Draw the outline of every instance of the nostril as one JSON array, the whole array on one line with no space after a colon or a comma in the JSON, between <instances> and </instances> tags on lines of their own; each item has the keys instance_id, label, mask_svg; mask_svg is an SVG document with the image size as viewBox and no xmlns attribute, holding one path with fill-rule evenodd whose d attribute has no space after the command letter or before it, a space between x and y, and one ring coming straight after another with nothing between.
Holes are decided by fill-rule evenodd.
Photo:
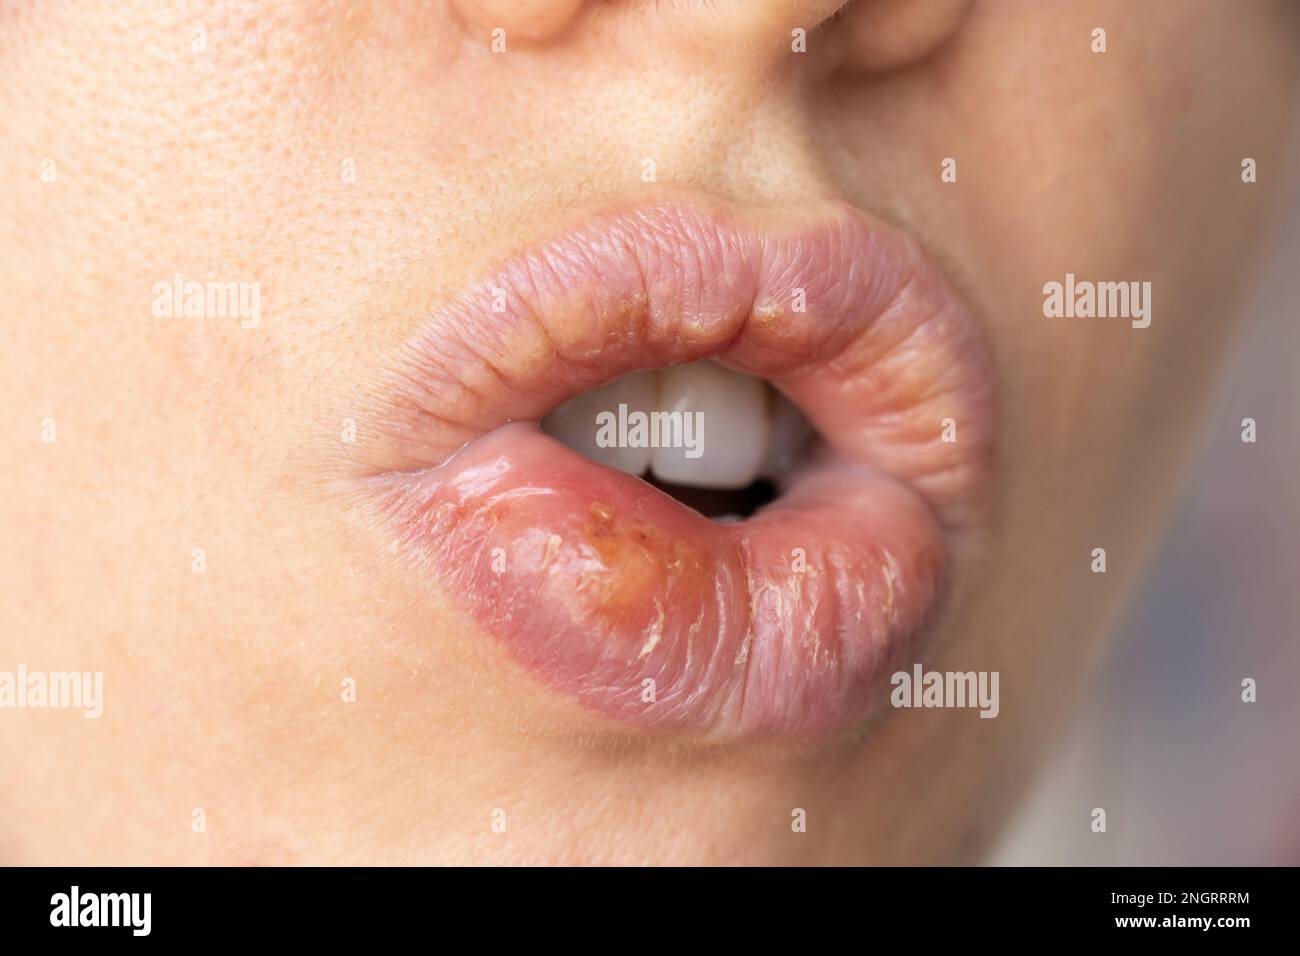
<instances>
[{"instance_id":1,"label":"nostril","mask_svg":"<svg viewBox=\"0 0 1300 956\"><path fill-rule=\"evenodd\" d=\"M468 28L482 32L486 43L489 37L499 44L499 49L508 50L511 39L528 44L545 42L556 38L564 32L587 4L589 0L454 0L454 7Z\"/></svg>"},{"instance_id":2,"label":"nostril","mask_svg":"<svg viewBox=\"0 0 1300 956\"><path fill-rule=\"evenodd\" d=\"M843 67L856 72L881 72L899 68L920 60L946 42L960 28L973 0L860 0L843 11L835 27L843 32L846 49Z\"/></svg>"}]
</instances>

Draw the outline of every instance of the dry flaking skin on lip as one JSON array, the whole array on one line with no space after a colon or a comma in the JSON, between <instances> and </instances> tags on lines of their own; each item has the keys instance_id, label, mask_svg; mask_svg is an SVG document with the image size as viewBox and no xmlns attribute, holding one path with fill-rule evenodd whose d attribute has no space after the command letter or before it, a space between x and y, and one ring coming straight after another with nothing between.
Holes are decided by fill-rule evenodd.
<instances>
[{"instance_id":1,"label":"dry flaking skin on lip","mask_svg":"<svg viewBox=\"0 0 1300 956\"><path fill-rule=\"evenodd\" d=\"M392 405L421 410L393 434L417 437L428 468L384 471L368 480L402 544L430 586L451 599L535 678L588 710L624 725L725 739L832 733L862 718L886 685L886 674L913 650L944 579L948 536L978 525L993 444L996 393L982 339L969 311L911 239L844 206L829 206L820 216L783 232L761 231L696 205L669 203L603 216L509 261L423 324L398 359ZM782 477L780 497L743 521L713 522L636 476L592 461L542 432L536 423L566 400L640 370L669 368L708 359L767 382L799 408L819 432L824 451ZM944 420L959 423L960 441L943 441Z\"/></svg>"}]
</instances>

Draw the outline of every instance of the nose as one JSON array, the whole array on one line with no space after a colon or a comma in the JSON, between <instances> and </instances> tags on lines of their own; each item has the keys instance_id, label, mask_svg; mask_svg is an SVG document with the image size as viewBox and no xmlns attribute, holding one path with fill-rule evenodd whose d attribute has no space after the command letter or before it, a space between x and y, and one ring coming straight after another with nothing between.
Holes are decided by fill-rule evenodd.
<instances>
[{"instance_id":1,"label":"nose","mask_svg":"<svg viewBox=\"0 0 1300 956\"><path fill-rule=\"evenodd\" d=\"M956 24L968 0L450 0L471 45L503 56L470 57L476 102L492 102L492 111L476 113L476 121L493 126L497 162L513 162L550 190L562 184L574 194L676 186L707 191L732 200L772 206L844 194L839 172L827 157L838 132L818 104L835 101L823 88L845 70L871 71L900 66L900 56L915 59ZM855 44L864 55L855 63Z\"/></svg>"},{"instance_id":2,"label":"nose","mask_svg":"<svg viewBox=\"0 0 1300 956\"><path fill-rule=\"evenodd\" d=\"M640 42L669 51L674 58L689 51L715 62L719 58L743 58L750 68L774 63L792 52L810 52L823 74L842 69L860 73L884 72L918 61L949 38L965 18L974 0L451 0L464 25L480 36L490 33L500 42L532 47L553 46L584 32L584 21L619 22L624 36L631 32ZM834 17L839 21L832 30L818 30Z\"/></svg>"},{"instance_id":3,"label":"nose","mask_svg":"<svg viewBox=\"0 0 1300 956\"><path fill-rule=\"evenodd\" d=\"M456 0L454 6L467 25L482 30L503 30L506 38L527 43L544 43L554 40L568 29L583 10L590 5L589 0Z\"/></svg>"},{"instance_id":4,"label":"nose","mask_svg":"<svg viewBox=\"0 0 1300 956\"><path fill-rule=\"evenodd\" d=\"M776 46L775 41L790 37L795 30L810 32L844 6L847 0L455 0L456 9L466 24L480 30L502 30L506 39L532 45L542 45L559 41L585 17L613 15L635 17L653 15L655 32L668 31L678 43L716 52L733 44L744 45L747 53Z\"/></svg>"}]
</instances>

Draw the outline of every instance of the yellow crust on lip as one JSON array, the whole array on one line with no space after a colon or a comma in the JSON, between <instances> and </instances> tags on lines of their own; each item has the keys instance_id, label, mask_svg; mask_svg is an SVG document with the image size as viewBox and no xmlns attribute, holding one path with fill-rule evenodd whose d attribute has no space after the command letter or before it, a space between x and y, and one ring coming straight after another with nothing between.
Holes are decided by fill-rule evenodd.
<instances>
[{"instance_id":1,"label":"yellow crust on lip","mask_svg":"<svg viewBox=\"0 0 1300 956\"><path fill-rule=\"evenodd\" d=\"M642 612L653 604L652 598L663 598L685 586L693 591L703 588L707 581L707 562L695 546L639 519L621 520L618 509L608 504L596 503L591 506L584 530L584 541L598 558L600 569L584 576L578 588L595 613L605 618L625 622L628 612Z\"/></svg>"}]
</instances>

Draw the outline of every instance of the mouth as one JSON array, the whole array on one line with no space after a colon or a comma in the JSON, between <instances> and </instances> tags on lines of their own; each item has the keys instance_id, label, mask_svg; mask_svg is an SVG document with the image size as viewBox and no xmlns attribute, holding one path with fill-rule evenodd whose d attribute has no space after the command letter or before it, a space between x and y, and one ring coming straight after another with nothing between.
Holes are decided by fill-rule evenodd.
<instances>
[{"instance_id":1,"label":"mouth","mask_svg":"<svg viewBox=\"0 0 1300 956\"><path fill-rule=\"evenodd\" d=\"M758 226L728 212L672 202L602 216L511 258L423 322L401 351L385 396L390 416L381 467L367 477L401 550L417 573L534 679L587 710L629 728L694 733L719 740L832 734L865 717L926 634L953 571L955 544L979 528L986 506L996 415L996 392L988 356L973 316L938 268L909 237L850 208L834 205L796 223Z\"/></svg>"}]
</instances>

